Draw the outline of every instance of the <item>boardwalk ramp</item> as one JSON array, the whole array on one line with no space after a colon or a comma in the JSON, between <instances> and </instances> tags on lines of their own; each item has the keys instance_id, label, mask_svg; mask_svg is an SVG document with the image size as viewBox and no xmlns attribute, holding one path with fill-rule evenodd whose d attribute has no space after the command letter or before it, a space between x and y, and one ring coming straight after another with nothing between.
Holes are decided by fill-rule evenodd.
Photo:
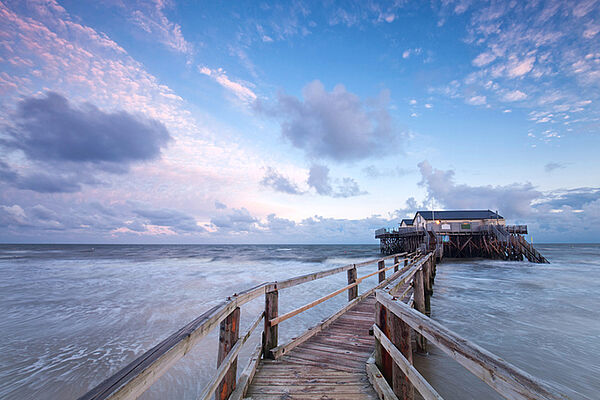
<instances>
[{"instance_id":1,"label":"boardwalk ramp","mask_svg":"<svg viewBox=\"0 0 600 400\"><path fill-rule=\"evenodd\" d=\"M295 348L289 353L276 360L262 360L246 394L247 398L273 400L291 399L363 400L377 400L378 396L370 383L366 372L365 365L374 348L374 338L368 334L374 322L375 296L371 295L354 306L326 328Z\"/></svg>"}]
</instances>

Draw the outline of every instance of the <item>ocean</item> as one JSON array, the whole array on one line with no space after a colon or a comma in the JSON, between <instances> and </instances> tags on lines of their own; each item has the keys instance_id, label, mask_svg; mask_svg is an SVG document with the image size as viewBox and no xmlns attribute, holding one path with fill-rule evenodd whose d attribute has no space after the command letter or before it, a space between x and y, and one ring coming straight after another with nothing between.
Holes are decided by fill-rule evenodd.
<instances>
[{"instance_id":1,"label":"ocean","mask_svg":"<svg viewBox=\"0 0 600 400\"><path fill-rule=\"evenodd\" d=\"M378 257L378 245L0 245L0 379L0 399L75 399L191 320L232 294L263 282L277 280ZM553 383L573 399L600 398L600 245L536 245L551 264L481 260L448 261L438 265L432 300L432 318L533 375ZM143 395L142 399L195 399L216 370L216 331L213 331ZM482 383L430 345L430 354L417 356L414 361L445 399L468 399L499 398ZM345 285L346 273L280 291L280 314L291 310ZM280 328L280 343L284 343L346 304L345 293L283 323ZM242 307L242 331L263 309L263 299L259 298ZM240 355L239 370L243 369L249 354L261 337L258 329ZM361 284L359 290L363 292L376 284L376 275ZM374 264L359 269L359 276L375 270Z\"/></svg>"}]
</instances>

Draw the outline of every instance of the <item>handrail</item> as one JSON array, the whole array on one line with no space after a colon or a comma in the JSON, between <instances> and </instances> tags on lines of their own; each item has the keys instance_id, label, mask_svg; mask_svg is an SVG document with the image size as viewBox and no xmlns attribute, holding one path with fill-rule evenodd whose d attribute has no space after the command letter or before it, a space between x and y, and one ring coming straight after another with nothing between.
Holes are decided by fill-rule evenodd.
<instances>
[{"instance_id":1,"label":"handrail","mask_svg":"<svg viewBox=\"0 0 600 400\"><path fill-rule=\"evenodd\" d=\"M120 370L80 397L79 400L126 399L134 399L138 397L146 390L176 362L189 352L192 347L218 325L237 308L258 297L274 290L292 287L307 282L352 269L364 266L407 254L399 253L355 264L348 265L288 279L278 282L264 282L256 286L235 294L231 297L208 310L176 332L171 335L124 367ZM221 364L225 370L228 359L235 359L235 354L225 358ZM243 343L233 347L228 354L232 354L233 349L239 349ZM383 272L379 270L369 276Z\"/></svg>"},{"instance_id":2,"label":"handrail","mask_svg":"<svg viewBox=\"0 0 600 400\"><path fill-rule=\"evenodd\" d=\"M388 352L392 358L397 364L402 371L423 397L426 400L444 400L420 373L411 364L381 330L377 325L373 325L374 332L374 336L379 340L381 344Z\"/></svg>"},{"instance_id":3,"label":"handrail","mask_svg":"<svg viewBox=\"0 0 600 400\"><path fill-rule=\"evenodd\" d=\"M488 351L465 339L431 319L401 302L385 291L379 289L376 293L377 302L435 345L470 371L507 399L523 400L540 399L554 400L567 399L565 395L557 394L557 390L545 382L532 376Z\"/></svg>"},{"instance_id":4,"label":"handrail","mask_svg":"<svg viewBox=\"0 0 600 400\"><path fill-rule=\"evenodd\" d=\"M282 322L292 317L317 305L347 290L356 286L365 279L393 268L399 266L399 263L393 265L366 275L362 277L356 279L356 282L341 288L333 292L314 301L271 320L269 320L269 325L272 326L277 325Z\"/></svg>"}]
</instances>

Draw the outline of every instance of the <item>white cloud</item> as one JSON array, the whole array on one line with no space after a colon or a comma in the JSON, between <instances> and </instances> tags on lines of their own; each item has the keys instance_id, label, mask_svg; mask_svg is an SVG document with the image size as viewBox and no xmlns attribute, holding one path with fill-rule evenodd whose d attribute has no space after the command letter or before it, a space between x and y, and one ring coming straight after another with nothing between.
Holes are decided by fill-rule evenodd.
<instances>
[{"instance_id":1,"label":"white cloud","mask_svg":"<svg viewBox=\"0 0 600 400\"><path fill-rule=\"evenodd\" d=\"M527 98L527 94L519 90L515 90L513 91L507 92L503 97L504 100L510 102L523 100L523 99Z\"/></svg>"},{"instance_id":2,"label":"white cloud","mask_svg":"<svg viewBox=\"0 0 600 400\"><path fill-rule=\"evenodd\" d=\"M478 95L477 96L473 96L467 99L466 101L468 104L475 105L482 105L486 104L487 98L486 100L486 96Z\"/></svg>"},{"instance_id":3,"label":"white cloud","mask_svg":"<svg viewBox=\"0 0 600 400\"><path fill-rule=\"evenodd\" d=\"M198 68L199 72L212 78L223 87L231 92L242 101L249 103L257 99L257 95L252 90L243 83L231 80L222 68L215 69L211 69L205 66L199 66Z\"/></svg>"},{"instance_id":4,"label":"white cloud","mask_svg":"<svg viewBox=\"0 0 600 400\"><path fill-rule=\"evenodd\" d=\"M433 109L433 105L428 103L426 105L425 103L425 108L431 109L432 107Z\"/></svg>"},{"instance_id":5,"label":"white cloud","mask_svg":"<svg viewBox=\"0 0 600 400\"><path fill-rule=\"evenodd\" d=\"M490 52L486 52L479 54L472 62L473 66L481 67L486 65L490 63L496 59L496 55Z\"/></svg>"},{"instance_id":6,"label":"white cloud","mask_svg":"<svg viewBox=\"0 0 600 400\"><path fill-rule=\"evenodd\" d=\"M507 73L509 77L513 77L513 78L522 76L526 74L532 70L536 59L535 57L529 57L521 61L513 61L507 69Z\"/></svg>"}]
</instances>

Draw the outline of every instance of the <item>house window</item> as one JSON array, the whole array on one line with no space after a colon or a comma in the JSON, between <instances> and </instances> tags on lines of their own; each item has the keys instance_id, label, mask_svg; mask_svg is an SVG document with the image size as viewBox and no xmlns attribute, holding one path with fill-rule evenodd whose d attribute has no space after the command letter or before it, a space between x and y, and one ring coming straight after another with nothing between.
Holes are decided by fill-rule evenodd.
<instances>
[{"instance_id":1,"label":"house window","mask_svg":"<svg viewBox=\"0 0 600 400\"><path fill-rule=\"evenodd\" d=\"M462 223L461 225L461 229L466 230L470 230L471 228L471 224L469 223Z\"/></svg>"}]
</instances>

